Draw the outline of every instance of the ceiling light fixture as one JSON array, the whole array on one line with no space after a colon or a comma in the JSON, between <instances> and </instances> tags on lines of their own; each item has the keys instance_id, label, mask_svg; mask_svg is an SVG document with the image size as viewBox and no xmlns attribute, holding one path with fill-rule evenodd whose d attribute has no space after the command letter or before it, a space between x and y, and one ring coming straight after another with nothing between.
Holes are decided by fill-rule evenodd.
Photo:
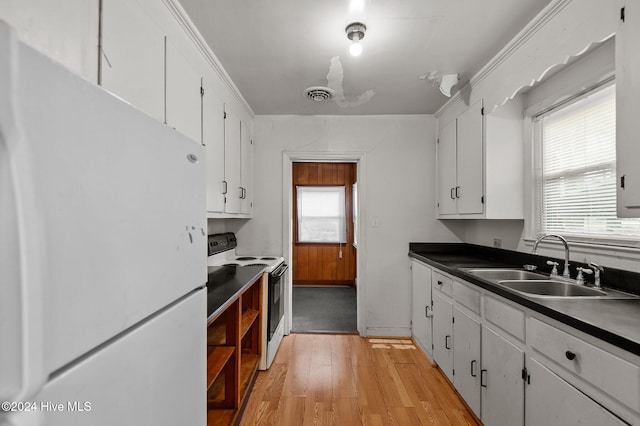
<instances>
[{"instance_id":1,"label":"ceiling light fixture","mask_svg":"<svg viewBox=\"0 0 640 426\"><path fill-rule=\"evenodd\" d=\"M363 23L355 22L348 25L345 30L347 36L352 42L349 51L352 56L359 56L362 52L362 47L360 42L364 37L366 31L366 27Z\"/></svg>"}]
</instances>

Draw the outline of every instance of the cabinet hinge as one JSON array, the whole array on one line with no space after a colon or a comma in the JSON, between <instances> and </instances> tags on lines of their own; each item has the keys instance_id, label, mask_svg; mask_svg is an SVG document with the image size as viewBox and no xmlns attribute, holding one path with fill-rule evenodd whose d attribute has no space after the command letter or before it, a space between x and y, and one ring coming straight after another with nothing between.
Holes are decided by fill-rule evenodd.
<instances>
[{"instance_id":1,"label":"cabinet hinge","mask_svg":"<svg viewBox=\"0 0 640 426\"><path fill-rule=\"evenodd\" d=\"M620 20L623 22L625 22L625 7L622 7L620 10Z\"/></svg>"},{"instance_id":2,"label":"cabinet hinge","mask_svg":"<svg viewBox=\"0 0 640 426\"><path fill-rule=\"evenodd\" d=\"M437 206L438 208L440 205L438 201Z\"/></svg>"},{"instance_id":3,"label":"cabinet hinge","mask_svg":"<svg viewBox=\"0 0 640 426\"><path fill-rule=\"evenodd\" d=\"M452 369L452 375L455 376L455 369Z\"/></svg>"},{"instance_id":4,"label":"cabinet hinge","mask_svg":"<svg viewBox=\"0 0 640 426\"><path fill-rule=\"evenodd\" d=\"M253 141L251 138L250 143L252 145L253 145Z\"/></svg>"},{"instance_id":5,"label":"cabinet hinge","mask_svg":"<svg viewBox=\"0 0 640 426\"><path fill-rule=\"evenodd\" d=\"M483 106L481 109L481 115L484 116L485 114L485 109Z\"/></svg>"},{"instance_id":6,"label":"cabinet hinge","mask_svg":"<svg viewBox=\"0 0 640 426\"><path fill-rule=\"evenodd\" d=\"M203 87L201 85L200 92L201 96L205 96L204 95L205 92Z\"/></svg>"},{"instance_id":7,"label":"cabinet hinge","mask_svg":"<svg viewBox=\"0 0 640 426\"><path fill-rule=\"evenodd\" d=\"M620 185L621 189L625 189L625 175L622 175L620 179Z\"/></svg>"},{"instance_id":8,"label":"cabinet hinge","mask_svg":"<svg viewBox=\"0 0 640 426\"><path fill-rule=\"evenodd\" d=\"M525 384L530 384L530 375L528 372L527 368L526 367L522 369L522 379L527 383Z\"/></svg>"},{"instance_id":9,"label":"cabinet hinge","mask_svg":"<svg viewBox=\"0 0 640 426\"><path fill-rule=\"evenodd\" d=\"M455 323L455 317L452 317L452 323Z\"/></svg>"},{"instance_id":10,"label":"cabinet hinge","mask_svg":"<svg viewBox=\"0 0 640 426\"><path fill-rule=\"evenodd\" d=\"M438 137L437 142L438 145L440 141Z\"/></svg>"},{"instance_id":11,"label":"cabinet hinge","mask_svg":"<svg viewBox=\"0 0 640 426\"><path fill-rule=\"evenodd\" d=\"M481 196L481 204L484 204L484 196Z\"/></svg>"},{"instance_id":12,"label":"cabinet hinge","mask_svg":"<svg viewBox=\"0 0 640 426\"><path fill-rule=\"evenodd\" d=\"M434 344L432 344L432 350L434 350Z\"/></svg>"},{"instance_id":13,"label":"cabinet hinge","mask_svg":"<svg viewBox=\"0 0 640 426\"><path fill-rule=\"evenodd\" d=\"M223 118L226 119L227 118L227 114L225 110Z\"/></svg>"}]
</instances>

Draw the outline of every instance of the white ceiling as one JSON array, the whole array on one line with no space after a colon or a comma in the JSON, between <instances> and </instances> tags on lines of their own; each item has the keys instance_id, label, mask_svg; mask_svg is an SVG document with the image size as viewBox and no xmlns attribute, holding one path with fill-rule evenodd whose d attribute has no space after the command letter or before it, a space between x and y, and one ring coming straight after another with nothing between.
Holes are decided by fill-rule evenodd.
<instances>
[{"instance_id":1,"label":"white ceiling","mask_svg":"<svg viewBox=\"0 0 640 426\"><path fill-rule=\"evenodd\" d=\"M255 114L431 114L448 101L431 82L417 78L432 71L460 74L461 83L454 87L453 93L504 47L550 0L364 0L363 12L351 11L350 0L180 0L183 6L253 110ZM326 86L331 58L338 56L344 72L343 87L346 101L353 101L370 89L376 93L369 101L357 106L341 106L332 101L318 103L305 99L304 90L310 86ZM353 57L347 52L350 44L344 28L353 21L365 22L367 28L361 57Z\"/></svg>"}]
</instances>

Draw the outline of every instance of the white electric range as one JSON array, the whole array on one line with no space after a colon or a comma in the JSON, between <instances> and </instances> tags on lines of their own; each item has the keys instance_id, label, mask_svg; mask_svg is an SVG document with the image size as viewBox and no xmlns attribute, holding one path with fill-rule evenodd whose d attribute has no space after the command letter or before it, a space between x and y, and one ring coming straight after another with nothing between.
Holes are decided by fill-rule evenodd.
<instances>
[{"instance_id":1,"label":"white electric range","mask_svg":"<svg viewBox=\"0 0 640 426\"><path fill-rule=\"evenodd\" d=\"M285 301L284 292L286 280L286 273L288 266L285 262L283 257L279 256L258 255L254 256L240 256L236 255L237 239L233 232L208 235L208 266L213 266L233 268L248 266L263 266L267 277L263 293L263 310L266 314L263 318L263 330L265 330L264 342L266 343L266 350L260 361L259 368L263 370L270 367L284 334L284 323Z\"/></svg>"}]
</instances>

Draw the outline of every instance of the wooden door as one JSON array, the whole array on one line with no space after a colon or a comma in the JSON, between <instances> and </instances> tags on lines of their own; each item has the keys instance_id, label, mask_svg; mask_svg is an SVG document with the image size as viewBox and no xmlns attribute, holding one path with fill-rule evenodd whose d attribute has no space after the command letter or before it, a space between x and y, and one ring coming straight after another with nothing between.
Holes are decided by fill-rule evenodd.
<instances>
[{"instance_id":1,"label":"wooden door","mask_svg":"<svg viewBox=\"0 0 640 426\"><path fill-rule=\"evenodd\" d=\"M293 285L355 285L356 271L356 250L353 244L354 238L353 209L353 184L356 180L356 163L320 163L306 162L304 163L293 163L293 264L292 268L293 278ZM345 186L346 234L346 242L341 244L333 243L313 243L299 242L298 234L297 187L301 186Z\"/></svg>"}]
</instances>

